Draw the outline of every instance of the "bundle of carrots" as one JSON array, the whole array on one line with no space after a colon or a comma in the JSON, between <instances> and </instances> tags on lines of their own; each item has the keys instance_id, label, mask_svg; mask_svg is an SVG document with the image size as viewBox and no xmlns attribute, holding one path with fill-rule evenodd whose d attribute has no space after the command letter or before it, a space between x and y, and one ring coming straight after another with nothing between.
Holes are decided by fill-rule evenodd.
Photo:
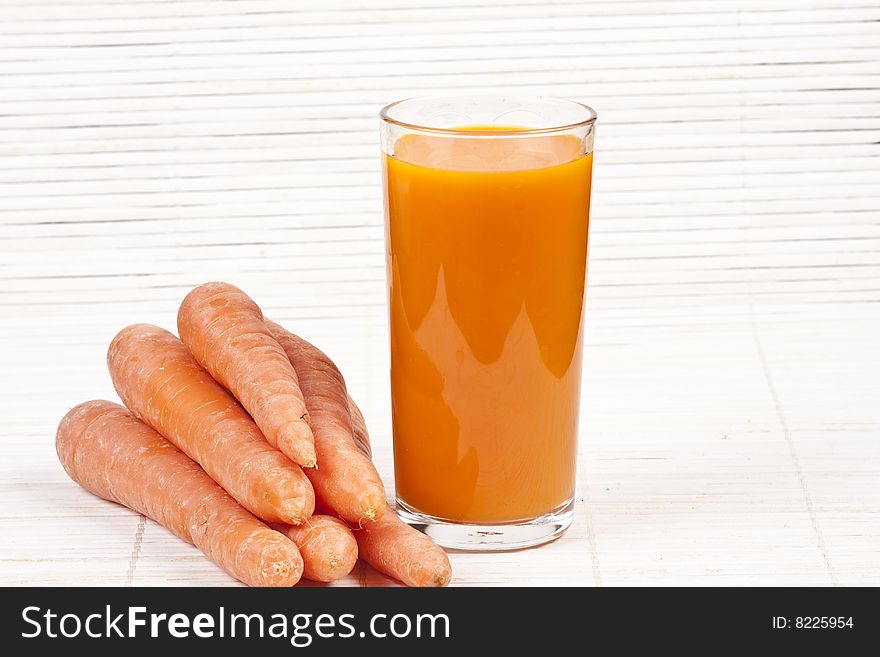
<instances>
[{"instance_id":1,"label":"bundle of carrots","mask_svg":"<svg viewBox=\"0 0 880 657\"><path fill-rule=\"evenodd\" d=\"M320 349L263 317L260 308L240 289L225 283L207 283L189 292L178 313L179 338L160 328L142 323L124 328L110 344L107 361L113 383L125 407L108 401L90 401L73 408L61 421L55 441L59 459L71 478L93 494L126 506L158 522L199 549L232 576L251 586L292 586L302 578L328 582L347 576L360 556L377 570L411 586L444 586L452 573L446 553L427 537L400 520L388 506L382 481L371 461L369 439L362 413L348 394L343 377L332 361Z\"/></svg>"}]
</instances>

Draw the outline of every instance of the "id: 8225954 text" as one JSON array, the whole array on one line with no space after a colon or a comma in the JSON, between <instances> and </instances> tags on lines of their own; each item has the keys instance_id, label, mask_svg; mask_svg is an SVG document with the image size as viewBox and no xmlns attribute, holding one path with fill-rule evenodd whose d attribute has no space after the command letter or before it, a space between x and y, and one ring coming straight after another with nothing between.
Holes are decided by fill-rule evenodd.
<instances>
[{"instance_id":1,"label":"id: 8225954 text","mask_svg":"<svg viewBox=\"0 0 880 657\"><path fill-rule=\"evenodd\" d=\"M849 629L853 629L854 625L853 616L798 616L794 617L774 616L772 619L772 629L818 629L822 630Z\"/></svg>"}]
</instances>

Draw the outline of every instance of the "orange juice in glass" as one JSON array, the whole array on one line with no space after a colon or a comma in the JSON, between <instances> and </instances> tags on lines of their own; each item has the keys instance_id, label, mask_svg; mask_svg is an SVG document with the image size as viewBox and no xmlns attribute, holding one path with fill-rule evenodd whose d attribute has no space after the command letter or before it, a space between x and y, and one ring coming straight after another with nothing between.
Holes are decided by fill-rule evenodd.
<instances>
[{"instance_id":1,"label":"orange juice in glass","mask_svg":"<svg viewBox=\"0 0 880 657\"><path fill-rule=\"evenodd\" d=\"M448 547L479 550L519 548L546 542L560 535L571 524L575 486L583 320L595 112L570 100L436 97L401 101L381 110L391 353L391 381L395 474L399 514Z\"/></svg>"}]
</instances>

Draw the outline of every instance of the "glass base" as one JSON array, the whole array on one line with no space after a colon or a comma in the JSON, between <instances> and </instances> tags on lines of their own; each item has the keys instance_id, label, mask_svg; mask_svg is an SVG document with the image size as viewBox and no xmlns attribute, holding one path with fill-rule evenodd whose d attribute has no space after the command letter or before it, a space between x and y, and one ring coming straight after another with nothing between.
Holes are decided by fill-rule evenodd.
<instances>
[{"instance_id":1,"label":"glass base","mask_svg":"<svg viewBox=\"0 0 880 657\"><path fill-rule=\"evenodd\" d=\"M424 514L412 509L398 499L397 504L397 513L401 519L430 537L442 547L470 551L496 551L515 550L540 545L554 540L563 534L572 523L574 504L573 499L551 512L533 519L508 523L475 524L454 522Z\"/></svg>"}]
</instances>

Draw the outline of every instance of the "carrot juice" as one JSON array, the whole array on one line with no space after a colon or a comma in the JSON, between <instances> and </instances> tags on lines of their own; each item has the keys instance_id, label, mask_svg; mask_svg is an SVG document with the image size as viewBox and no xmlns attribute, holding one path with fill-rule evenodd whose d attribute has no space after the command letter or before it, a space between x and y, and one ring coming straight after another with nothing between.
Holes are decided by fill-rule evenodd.
<instances>
[{"instance_id":1,"label":"carrot juice","mask_svg":"<svg viewBox=\"0 0 880 657\"><path fill-rule=\"evenodd\" d=\"M410 133L398 137L384 157L387 259L391 349L391 382L395 471L398 500L405 511L450 523L489 524L524 523L570 506L575 488L583 313L587 256L592 157L582 138L571 134L531 133L525 128L489 126L456 127L453 134Z\"/></svg>"}]
</instances>

